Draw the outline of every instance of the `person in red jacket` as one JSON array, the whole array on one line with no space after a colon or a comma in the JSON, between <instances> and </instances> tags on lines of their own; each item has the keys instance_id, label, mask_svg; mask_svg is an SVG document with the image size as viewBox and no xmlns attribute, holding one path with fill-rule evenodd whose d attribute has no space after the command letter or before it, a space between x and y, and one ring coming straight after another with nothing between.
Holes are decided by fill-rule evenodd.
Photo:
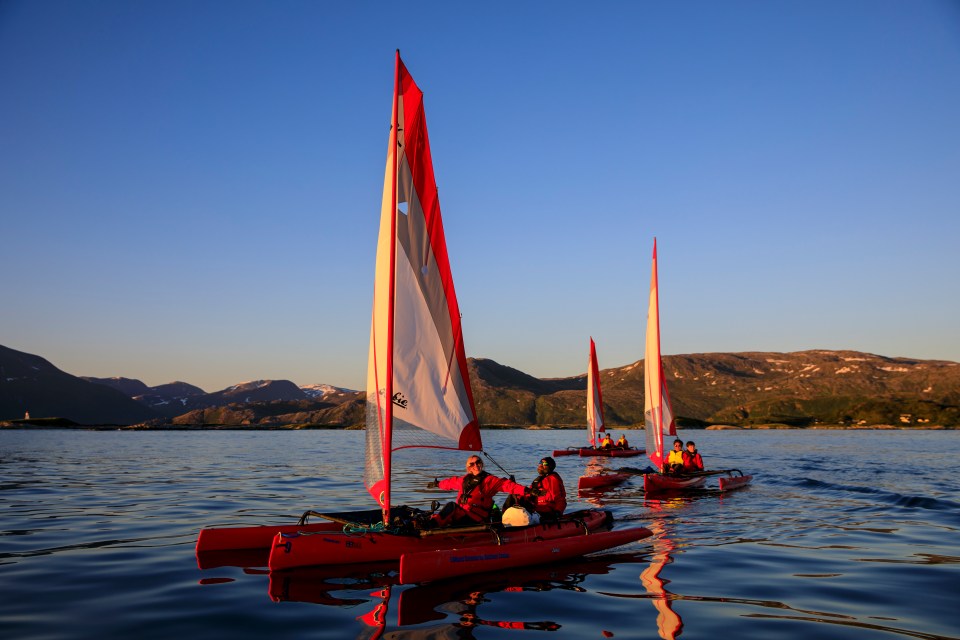
<instances>
[{"instance_id":1,"label":"person in red jacket","mask_svg":"<svg viewBox=\"0 0 960 640\"><path fill-rule=\"evenodd\" d=\"M523 498L519 500L513 495L509 496L503 506L504 511L517 503L529 511L538 513L541 521L547 521L556 520L563 512L567 506L565 488L561 477L555 471L556 464L552 457L544 457L538 464L538 476L534 479Z\"/></svg>"},{"instance_id":2,"label":"person in red jacket","mask_svg":"<svg viewBox=\"0 0 960 640\"><path fill-rule=\"evenodd\" d=\"M458 490L458 495L455 502L448 503L437 513L431 516L429 528L489 523L495 493L502 492L523 496L527 489L510 479L496 477L484 471L482 458L473 454L466 462L466 474L435 481L428 484L428 488L438 487L445 490Z\"/></svg>"},{"instance_id":3,"label":"person in red jacket","mask_svg":"<svg viewBox=\"0 0 960 640\"><path fill-rule=\"evenodd\" d=\"M699 454L693 441L688 441L686 444L686 451L683 452L683 471L687 473L699 471L703 471L704 467L701 455Z\"/></svg>"},{"instance_id":4,"label":"person in red jacket","mask_svg":"<svg viewBox=\"0 0 960 640\"><path fill-rule=\"evenodd\" d=\"M541 519L549 520L558 518L563 512L567 506L565 488L561 477L555 472L556 464L552 457L544 457L538 464L538 476L531 484L529 492L535 500L534 510L540 515Z\"/></svg>"}]
</instances>

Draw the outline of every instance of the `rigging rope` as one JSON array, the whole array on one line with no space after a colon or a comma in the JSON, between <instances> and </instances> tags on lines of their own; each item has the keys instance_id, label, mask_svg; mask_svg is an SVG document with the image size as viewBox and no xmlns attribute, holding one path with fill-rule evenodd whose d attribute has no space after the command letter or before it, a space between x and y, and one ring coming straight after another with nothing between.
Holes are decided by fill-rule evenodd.
<instances>
[{"instance_id":1,"label":"rigging rope","mask_svg":"<svg viewBox=\"0 0 960 640\"><path fill-rule=\"evenodd\" d=\"M515 476L509 472L503 467L486 451L482 451L483 454L505 474L509 476L512 480Z\"/></svg>"}]
</instances>

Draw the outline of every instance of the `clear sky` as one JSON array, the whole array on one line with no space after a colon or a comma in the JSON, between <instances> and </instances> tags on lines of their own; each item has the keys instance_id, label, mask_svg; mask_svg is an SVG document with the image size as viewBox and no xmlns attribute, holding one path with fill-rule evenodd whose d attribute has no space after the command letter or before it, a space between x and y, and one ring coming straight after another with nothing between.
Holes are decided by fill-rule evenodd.
<instances>
[{"instance_id":1,"label":"clear sky","mask_svg":"<svg viewBox=\"0 0 960 640\"><path fill-rule=\"evenodd\" d=\"M264 378L364 387L377 231L390 113L395 48L423 90L437 180L468 355L489 358L539 377L582 375L593 335L602 369L641 359L653 237L658 239L663 353L852 349L884 355L960 361L960 3L946 0L864 0L597 2L343 2L158 0L0 1L0 344L42 356L72 375L136 377L151 386L181 379L212 392L245 380Z\"/></svg>"}]
</instances>

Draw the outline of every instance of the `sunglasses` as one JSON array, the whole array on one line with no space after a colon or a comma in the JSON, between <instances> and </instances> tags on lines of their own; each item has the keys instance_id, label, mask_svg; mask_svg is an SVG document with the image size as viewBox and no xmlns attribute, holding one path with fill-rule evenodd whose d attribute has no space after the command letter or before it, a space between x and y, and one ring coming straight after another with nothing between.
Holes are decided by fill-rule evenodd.
<instances>
[{"instance_id":1,"label":"sunglasses","mask_svg":"<svg viewBox=\"0 0 960 640\"><path fill-rule=\"evenodd\" d=\"M466 466L469 467L482 467L482 463L478 462L468 462Z\"/></svg>"}]
</instances>

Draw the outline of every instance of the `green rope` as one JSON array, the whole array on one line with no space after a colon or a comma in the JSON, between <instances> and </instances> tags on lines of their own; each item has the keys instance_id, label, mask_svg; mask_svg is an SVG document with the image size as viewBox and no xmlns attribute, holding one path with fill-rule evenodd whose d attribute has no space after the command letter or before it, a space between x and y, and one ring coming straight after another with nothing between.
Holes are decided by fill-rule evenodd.
<instances>
[{"instance_id":1,"label":"green rope","mask_svg":"<svg viewBox=\"0 0 960 640\"><path fill-rule=\"evenodd\" d=\"M364 535L370 533L399 533L398 529L388 527L384 522L381 521L371 525L351 524L345 524L343 528L344 535Z\"/></svg>"}]
</instances>

